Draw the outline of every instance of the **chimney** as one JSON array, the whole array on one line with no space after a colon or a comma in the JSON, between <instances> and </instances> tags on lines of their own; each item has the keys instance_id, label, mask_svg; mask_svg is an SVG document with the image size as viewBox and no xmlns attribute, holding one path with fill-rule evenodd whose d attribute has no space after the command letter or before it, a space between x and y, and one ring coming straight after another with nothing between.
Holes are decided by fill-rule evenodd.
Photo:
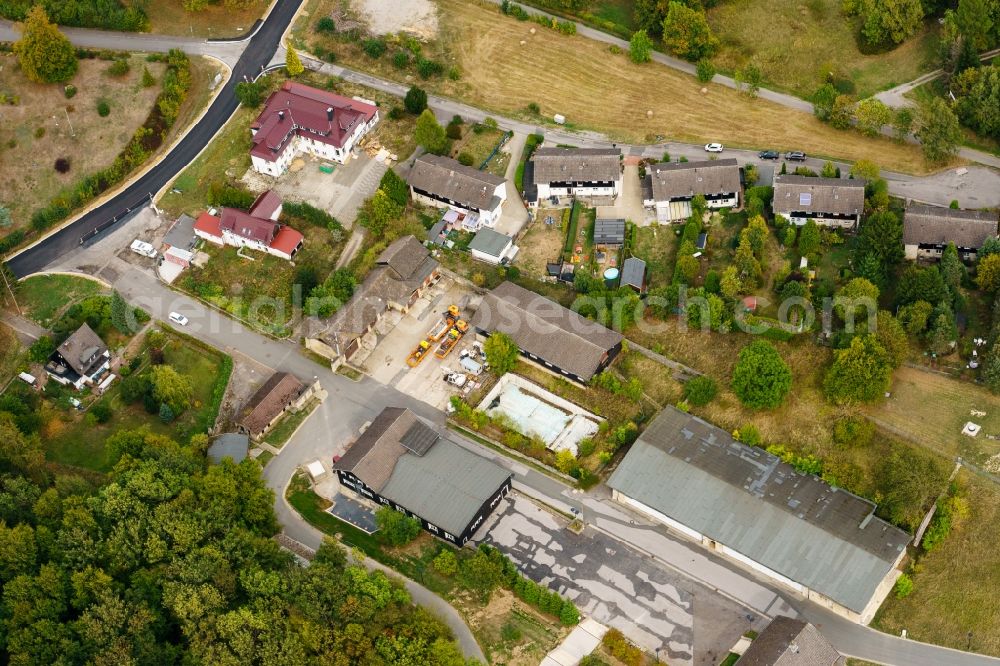
<instances>
[{"instance_id":1,"label":"chimney","mask_svg":"<svg viewBox=\"0 0 1000 666\"><path fill-rule=\"evenodd\" d=\"M326 109L327 119L330 122L334 121L333 120L334 110L331 106Z\"/></svg>"},{"instance_id":2,"label":"chimney","mask_svg":"<svg viewBox=\"0 0 1000 666\"><path fill-rule=\"evenodd\" d=\"M284 119L284 112L283 110L279 110L278 112L279 122L283 121Z\"/></svg>"}]
</instances>

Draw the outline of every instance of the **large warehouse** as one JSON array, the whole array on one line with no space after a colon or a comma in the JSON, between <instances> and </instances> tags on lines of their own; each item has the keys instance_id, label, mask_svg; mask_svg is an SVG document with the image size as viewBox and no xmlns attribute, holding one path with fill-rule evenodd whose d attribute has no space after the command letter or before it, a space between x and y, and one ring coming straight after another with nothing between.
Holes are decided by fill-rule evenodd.
<instances>
[{"instance_id":1,"label":"large warehouse","mask_svg":"<svg viewBox=\"0 0 1000 666\"><path fill-rule=\"evenodd\" d=\"M900 574L898 567L910 537L905 532L874 516L874 503L827 484L814 475L803 474L761 449L736 442L726 431L672 407L667 407L640 436L608 481L616 500L727 556L857 623L868 624Z\"/></svg>"}]
</instances>

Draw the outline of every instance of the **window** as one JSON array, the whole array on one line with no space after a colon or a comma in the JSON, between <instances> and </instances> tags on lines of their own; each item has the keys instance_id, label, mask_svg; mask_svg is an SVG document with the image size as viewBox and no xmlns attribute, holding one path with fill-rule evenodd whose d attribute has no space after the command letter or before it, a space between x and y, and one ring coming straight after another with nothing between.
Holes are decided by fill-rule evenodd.
<instances>
[{"instance_id":1,"label":"window","mask_svg":"<svg viewBox=\"0 0 1000 666\"><path fill-rule=\"evenodd\" d=\"M439 529L435 526L433 524L427 523L426 526L428 530L436 534L440 533L439 532Z\"/></svg>"},{"instance_id":2,"label":"window","mask_svg":"<svg viewBox=\"0 0 1000 666\"><path fill-rule=\"evenodd\" d=\"M803 192L799 194L799 204L805 206L811 206L812 196L810 192Z\"/></svg>"}]
</instances>

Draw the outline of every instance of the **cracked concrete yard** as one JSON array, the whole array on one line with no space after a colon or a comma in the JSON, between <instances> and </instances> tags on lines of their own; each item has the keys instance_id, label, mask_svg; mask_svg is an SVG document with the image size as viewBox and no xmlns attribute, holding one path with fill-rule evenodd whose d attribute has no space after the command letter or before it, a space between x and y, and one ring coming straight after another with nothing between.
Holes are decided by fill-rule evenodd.
<instances>
[{"instance_id":1,"label":"cracked concrete yard","mask_svg":"<svg viewBox=\"0 0 1000 666\"><path fill-rule=\"evenodd\" d=\"M588 527L580 536L565 529L567 520L540 507L525 497L515 493L492 517L480 534L485 542L495 546L508 555L529 578L555 589L575 602L583 614L622 631L630 640L652 653L658 649L662 659L671 664L718 664L744 631L751 628L759 630L766 621L737 604L659 564L600 531Z\"/></svg>"}]
</instances>

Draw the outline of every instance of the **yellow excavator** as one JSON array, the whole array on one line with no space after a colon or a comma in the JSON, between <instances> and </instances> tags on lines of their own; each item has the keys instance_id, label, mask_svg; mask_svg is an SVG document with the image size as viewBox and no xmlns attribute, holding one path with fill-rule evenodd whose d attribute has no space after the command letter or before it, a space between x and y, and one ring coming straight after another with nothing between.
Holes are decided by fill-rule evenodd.
<instances>
[{"instance_id":1,"label":"yellow excavator","mask_svg":"<svg viewBox=\"0 0 1000 666\"><path fill-rule=\"evenodd\" d=\"M454 348L468 330L468 324L463 320L458 320L452 328L448 332L435 353L435 356L440 359L444 359Z\"/></svg>"},{"instance_id":2,"label":"yellow excavator","mask_svg":"<svg viewBox=\"0 0 1000 666\"><path fill-rule=\"evenodd\" d=\"M420 341L416 348L411 352L407 359L408 366L415 367L428 355L429 355L432 348L431 342L425 339Z\"/></svg>"},{"instance_id":3,"label":"yellow excavator","mask_svg":"<svg viewBox=\"0 0 1000 666\"><path fill-rule=\"evenodd\" d=\"M437 342L441 340L453 326L459 317L459 308L455 305L451 305L444 314L442 319L429 331L426 340L433 342Z\"/></svg>"}]
</instances>

